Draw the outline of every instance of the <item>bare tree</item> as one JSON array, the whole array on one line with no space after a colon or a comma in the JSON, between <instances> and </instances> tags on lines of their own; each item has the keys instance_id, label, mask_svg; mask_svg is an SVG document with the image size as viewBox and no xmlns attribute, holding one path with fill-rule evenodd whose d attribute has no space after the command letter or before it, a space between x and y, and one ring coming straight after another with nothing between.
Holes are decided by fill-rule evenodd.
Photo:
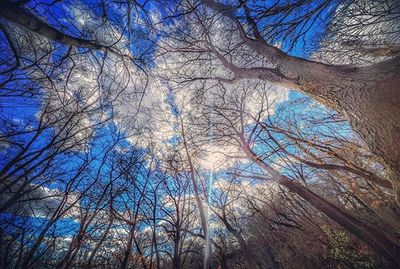
<instances>
[{"instance_id":1,"label":"bare tree","mask_svg":"<svg viewBox=\"0 0 400 269\"><path fill-rule=\"evenodd\" d=\"M309 96L324 105L342 114L350 123L352 127L362 138L374 154L380 158L387 168L387 172L397 196L398 192L399 162L398 145L399 113L400 102L397 87L399 83L398 55L394 53L381 62L365 66L355 67L351 65L335 65L313 61L292 55L284 50L291 50L298 41L318 26L316 21L330 21L331 9L335 10L339 4L335 1L303 1L267 3L260 4L255 1L240 1L226 4L216 1L208 1L188 2L181 3L182 13L187 14L181 19L189 25L190 31L183 29L179 23L174 30L177 36L166 40L161 46L163 48L161 56L172 54L179 62L170 63L171 69L180 66L180 69L172 70L178 81L210 80L228 84L234 84L242 80L263 80L280 87L297 90ZM396 16L391 16L399 6L394 1L389 3L389 11L376 20L380 21L389 20L397 25ZM283 39L282 49L278 48L276 44L279 38ZM201 66L205 62L211 62L213 67ZM343 3L345 9L348 3Z\"/></svg>"},{"instance_id":2,"label":"bare tree","mask_svg":"<svg viewBox=\"0 0 400 269\"><path fill-rule=\"evenodd\" d=\"M305 268L316 267L370 268L379 267L396 268L400 266L399 213L399 136L400 101L398 91L399 77L399 4L395 1L276 0L270 1L237 0L121 1L25 1L3 0L0 6L0 268L140 268L147 269L222 268Z\"/></svg>"},{"instance_id":3,"label":"bare tree","mask_svg":"<svg viewBox=\"0 0 400 269\"><path fill-rule=\"evenodd\" d=\"M393 265L397 263L398 240L389 234L381 232L379 228L373 225L368 224L354 216L339 206L331 202L315 192L305 185L293 179L301 177L292 172L288 174L284 173L272 164L276 159L276 155L282 158L282 153L280 148L275 146L270 146L278 139L269 137L268 131L264 129L262 124L265 120L265 115L268 115L269 106L262 106L264 99L259 100L260 109L252 112L246 109L249 104L248 100L252 98L247 88L240 93L236 93L231 96L221 94L223 100L215 101L212 107L215 121L214 125L222 124L223 128L219 127L213 128L218 132L215 143L220 143L221 146L228 143L236 143L243 151L249 159L260 167L266 175L259 176L250 174L250 177L274 181L296 194L336 222L344 227L365 242L378 253L384 255ZM218 106L219 102L223 102L224 106ZM260 92L261 96L265 95L262 90ZM243 174L246 176L246 169Z\"/></svg>"}]
</instances>

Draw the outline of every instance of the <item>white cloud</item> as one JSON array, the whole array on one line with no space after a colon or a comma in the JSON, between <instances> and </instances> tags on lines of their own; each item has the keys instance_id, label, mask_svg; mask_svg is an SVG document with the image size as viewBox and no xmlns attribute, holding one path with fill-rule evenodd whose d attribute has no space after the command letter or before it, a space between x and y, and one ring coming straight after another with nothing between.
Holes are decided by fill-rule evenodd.
<instances>
[{"instance_id":1,"label":"white cloud","mask_svg":"<svg viewBox=\"0 0 400 269\"><path fill-rule=\"evenodd\" d=\"M66 193L58 189L50 189L46 187L33 184L29 184L23 191L25 194L18 198L12 206L7 209L8 212L23 216L29 216L47 218L54 214L61 205L63 209L68 209L62 217L65 218L77 218L79 215L79 210L78 193ZM0 197L0 201L4 203L9 200L20 187L21 183L17 182L7 189Z\"/></svg>"}]
</instances>

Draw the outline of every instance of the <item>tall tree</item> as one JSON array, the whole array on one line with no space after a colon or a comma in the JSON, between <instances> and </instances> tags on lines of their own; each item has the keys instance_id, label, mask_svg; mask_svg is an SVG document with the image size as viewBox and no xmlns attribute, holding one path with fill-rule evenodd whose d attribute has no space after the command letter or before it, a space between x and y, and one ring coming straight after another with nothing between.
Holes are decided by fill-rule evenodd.
<instances>
[{"instance_id":1,"label":"tall tree","mask_svg":"<svg viewBox=\"0 0 400 269\"><path fill-rule=\"evenodd\" d=\"M180 64L186 67L181 81L198 80L213 80L228 84L235 84L241 80L263 80L280 87L300 91L328 107L337 111L347 118L353 128L362 138L377 157L384 163L398 200L399 195L400 159L399 149L400 145L400 95L398 89L400 82L400 57L397 49L388 50L387 57L376 63L361 66L349 65L337 65L314 61L296 56L291 51L299 50L297 43L301 41L311 43L312 33L318 27L329 27L329 25L318 25L318 21L347 24L343 10L351 4L345 1L341 4L336 1L274 1L269 4L255 1L233 1L228 4L212 0L203 0L195 3L183 2L182 9L186 10L186 21L190 26L190 30L181 29L179 24L175 32L177 36L171 43L166 42L164 51L174 53L181 51L181 57L187 60ZM398 17L393 14L400 8L396 1L388 1L386 13L373 4L364 16L380 15L383 17L373 17L375 25L387 19L398 26ZM203 61L211 61L217 68L201 67ZM200 69L190 69L190 63L200 67ZM397 44L388 44L387 48L395 46ZM335 20L330 17L340 16ZM373 31L365 34L374 35ZM394 35L398 34L397 26Z\"/></svg>"}]
</instances>

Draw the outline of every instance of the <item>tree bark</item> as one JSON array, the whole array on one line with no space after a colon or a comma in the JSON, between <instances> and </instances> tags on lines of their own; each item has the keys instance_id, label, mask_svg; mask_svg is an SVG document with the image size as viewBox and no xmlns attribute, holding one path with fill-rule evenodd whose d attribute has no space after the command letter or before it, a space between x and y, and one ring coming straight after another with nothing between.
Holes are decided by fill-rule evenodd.
<instances>
[{"instance_id":1,"label":"tree bark","mask_svg":"<svg viewBox=\"0 0 400 269\"><path fill-rule=\"evenodd\" d=\"M191 156L189 152L188 144L187 144L182 116L180 114L181 134L182 140L187 158L188 163L190 171L190 176L193 188L195 198L199 211L201 225L206 239L208 236L208 227L206 215L206 212L203 206L201 199L199 190L198 185L196 181L195 171ZM204 264L203 268L206 269L210 268L210 262L209 253L210 249L208 245L206 243L205 247ZM207 238L206 241L207 243Z\"/></svg>"},{"instance_id":2,"label":"tree bark","mask_svg":"<svg viewBox=\"0 0 400 269\"><path fill-rule=\"evenodd\" d=\"M330 108L336 110L348 119L355 132L359 134L368 146L371 152L377 156L386 167L388 176L392 184L396 201L400 205L400 59L400 55L389 60L369 66L357 68L350 66L328 65L288 55L279 49L268 44L263 38L245 5L243 7L247 16L248 23L252 24L254 37L249 37L235 14L237 7L223 4L212 0L202 0L204 5L230 19L236 24L241 38L246 45L273 64L274 68L255 67L249 68L241 68L229 61L210 44L211 50L226 68L234 74L234 79L216 78L224 82L229 82L233 83L240 79L258 79L268 81L279 86L300 91Z\"/></svg>"},{"instance_id":3,"label":"tree bark","mask_svg":"<svg viewBox=\"0 0 400 269\"><path fill-rule=\"evenodd\" d=\"M11 22L21 26L29 30L45 37L49 39L63 44L72 46L98 50L108 50L109 48L96 42L96 41L79 38L68 35L60 31L44 22L35 15L30 13L24 9L14 2L6 0L0 2L0 17L1 17Z\"/></svg>"},{"instance_id":4,"label":"tree bark","mask_svg":"<svg viewBox=\"0 0 400 269\"><path fill-rule=\"evenodd\" d=\"M301 69L298 73L298 89L323 104L337 111L347 118L354 131L365 141L371 152L377 156L385 166L387 170L387 175L391 182L397 202L400 204L400 56L390 60L367 67L357 68L339 67L320 65L313 63L307 69L301 66L310 64L304 62L297 66L288 61L288 70Z\"/></svg>"}]
</instances>

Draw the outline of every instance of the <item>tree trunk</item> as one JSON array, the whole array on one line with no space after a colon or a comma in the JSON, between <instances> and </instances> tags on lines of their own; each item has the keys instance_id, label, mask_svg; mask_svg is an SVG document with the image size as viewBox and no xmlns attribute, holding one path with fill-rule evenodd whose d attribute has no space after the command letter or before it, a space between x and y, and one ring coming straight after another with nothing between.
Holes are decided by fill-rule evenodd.
<instances>
[{"instance_id":1,"label":"tree trunk","mask_svg":"<svg viewBox=\"0 0 400 269\"><path fill-rule=\"evenodd\" d=\"M397 203L400 204L400 62L400 56L370 66L357 68L349 66L330 65L316 62L288 55L279 49L267 43L262 37L255 21L251 18L251 14L244 7L248 21L253 27L254 37L249 37L245 31L241 22L236 15L237 7L220 3L213 0L201 0L204 5L230 19L236 24L241 38L245 44L274 65L273 68L258 67L244 68L236 65L220 53L210 44L212 51L226 68L234 74L234 79L216 78L223 82L233 83L240 79L260 79L290 89L301 91L312 98L344 115L349 121L354 130L359 134L369 147L370 151L378 157L386 167L388 176L392 184Z\"/></svg>"},{"instance_id":2,"label":"tree trunk","mask_svg":"<svg viewBox=\"0 0 400 269\"><path fill-rule=\"evenodd\" d=\"M295 193L325 214L330 218L348 230L366 243L375 251L382 256L396 268L400 267L400 247L394 242L388 239L385 234L372 227L370 227L358 220L348 213L302 185L290 180L286 180L279 183Z\"/></svg>"},{"instance_id":3,"label":"tree trunk","mask_svg":"<svg viewBox=\"0 0 400 269\"><path fill-rule=\"evenodd\" d=\"M92 40L87 40L71 36L68 35L60 31L44 22L35 15L25 10L24 8L20 7L18 3L7 0L0 1L0 17L32 31L49 39L70 46L81 47L91 49L107 51L109 47L99 44Z\"/></svg>"},{"instance_id":4,"label":"tree trunk","mask_svg":"<svg viewBox=\"0 0 400 269\"><path fill-rule=\"evenodd\" d=\"M248 156L266 171L280 184L292 191L316 208L325 214L334 221L339 224L366 243L377 253L381 255L391 264L393 268L400 268L400 247L397 242L394 242L387 237L384 233L379 230L360 221L344 210L333 204L314 192L281 174L275 170L257 156L252 150L247 147L242 147Z\"/></svg>"},{"instance_id":5,"label":"tree trunk","mask_svg":"<svg viewBox=\"0 0 400 269\"><path fill-rule=\"evenodd\" d=\"M135 228L133 225L130 230L129 236L125 252L124 253L123 260L121 264L120 269L125 269L127 268L133 245L133 240L134 236Z\"/></svg>"},{"instance_id":6,"label":"tree trunk","mask_svg":"<svg viewBox=\"0 0 400 269\"><path fill-rule=\"evenodd\" d=\"M381 159L386 166L388 178L391 180L397 202L400 204L400 57L362 70L361 79L365 81L370 77L376 77L372 85L359 89L354 89L353 94L357 101L352 107L351 103L346 110L348 119L353 128L363 139L368 145L371 151Z\"/></svg>"},{"instance_id":7,"label":"tree trunk","mask_svg":"<svg viewBox=\"0 0 400 269\"><path fill-rule=\"evenodd\" d=\"M190 176L193 188L195 198L197 205L199 209L200 220L204 234L205 238L209 237L208 236L208 226L206 216L206 212L203 206L200 196L198 185L196 181L195 171L188 145L186 139L184 125L183 120L181 114L180 116L181 130L181 134L184 147L190 171ZM211 264L210 263L209 251L210 251L209 245L207 245L207 239L205 240L206 244L205 247L204 264L203 268L206 269L210 268Z\"/></svg>"},{"instance_id":8,"label":"tree trunk","mask_svg":"<svg viewBox=\"0 0 400 269\"><path fill-rule=\"evenodd\" d=\"M108 236L114 221L113 214L111 210L110 211L110 220L104 232L99 241L95 246L88 259L86 266L88 269L92 267L92 262L95 258L98 251L103 243L104 243Z\"/></svg>"},{"instance_id":9,"label":"tree trunk","mask_svg":"<svg viewBox=\"0 0 400 269\"><path fill-rule=\"evenodd\" d=\"M174 244L173 261L173 269L180 269L181 267L181 254L179 249L180 241L180 232L178 228L177 231L175 235Z\"/></svg>"},{"instance_id":10,"label":"tree trunk","mask_svg":"<svg viewBox=\"0 0 400 269\"><path fill-rule=\"evenodd\" d=\"M308 63L303 60L299 63L291 60L287 61L289 67L284 72L291 75L293 69L297 69L298 81L298 89L325 105L339 112L348 119L354 131L358 133L368 146L371 152L377 156L385 166L387 170L387 175L393 187L396 200L400 205L400 55L390 60L367 67L357 68L328 66L312 62ZM309 65L307 69L303 67Z\"/></svg>"}]
</instances>

